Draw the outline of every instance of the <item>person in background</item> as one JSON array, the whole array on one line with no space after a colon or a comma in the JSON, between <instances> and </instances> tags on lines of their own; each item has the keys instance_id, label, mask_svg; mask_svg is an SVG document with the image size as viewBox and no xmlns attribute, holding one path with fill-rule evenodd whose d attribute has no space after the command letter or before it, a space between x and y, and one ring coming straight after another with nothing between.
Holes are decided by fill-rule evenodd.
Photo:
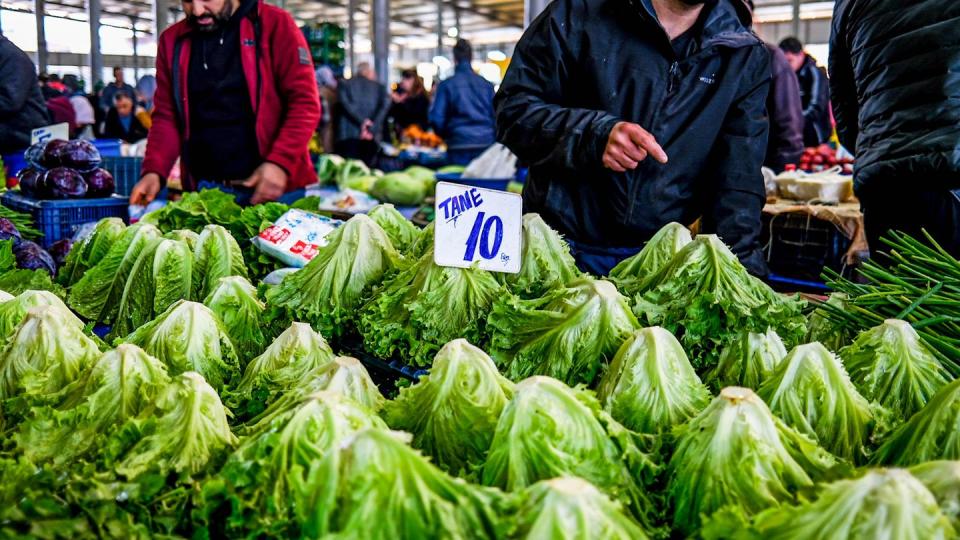
<instances>
[{"instance_id":1,"label":"person in background","mask_svg":"<svg viewBox=\"0 0 960 540\"><path fill-rule=\"evenodd\" d=\"M341 81L338 85L338 107L336 153L344 157L359 159L371 166L378 151L378 144L383 132L383 123L389 108L389 96L386 88L376 80L376 75L368 62L358 64L356 73L352 78Z\"/></svg>"},{"instance_id":2,"label":"person in background","mask_svg":"<svg viewBox=\"0 0 960 540\"><path fill-rule=\"evenodd\" d=\"M791 67L796 74L799 83L804 120L803 140L806 147L816 147L828 141L832 134L832 125L830 115L830 106L829 85L826 71L821 67L817 66L816 61L804 51L802 43L796 37L788 37L781 41L779 46Z\"/></svg>"},{"instance_id":3,"label":"person in background","mask_svg":"<svg viewBox=\"0 0 960 540\"><path fill-rule=\"evenodd\" d=\"M425 89L422 79L415 70L404 70L401 75L401 79L396 90L391 95L392 104L388 115L394 119L394 125L398 136L407 126L416 125L424 129L430 126L428 116L430 105L430 99Z\"/></svg>"},{"instance_id":4,"label":"person in background","mask_svg":"<svg viewBox=\"0 0 960 540\"><path fill-rule=\"evenodd\" d=\"M280 199L284 194L316 182L317 175L310 159L308 146L321 114L312 58L304 37L290 13L260 0L181 0L185 18L162 32L158 41L155 106L140 179L131 192L131 204L145 206L158 195L178 157L182 188L187 192L209 187L234 194L239 204L256 204Z\"/></svg>"},{"instance_id":5,"label":"person in background","mask_svg":"<svg viewBox=\"0 0 960 540\"><path fill-rule=\"evenodd\" d=\"M94 109L84 92L83 83L76 75L68 74L63 77L63 83L67 89L67 95L74 110L77 129L77 136L83 138L90 139L94 138L93 127L96 121Z\"/></svg>"},{"instance_id":6,"label":"person in background","mask_svg":"<svg viewBox=\"0 0 960 540\"><path fill-rule=\"evenodd\" d=\"M338 84L337 79L332 69L328 66L322 66L316 69L316 74L322 114L318 128L320 139L324 152L330 153L334 151L334 117L333 113L337 102L337 88Z\"/></svg>"},{"instance_id":7,"label":"person in background","mask_svg":"<svg viewBox=\"0 0 960 540\"><path fill-rule=\"evenodd\" d=\"M921 230L927 230L951 255L960 256L960 41L960 2L903 2L899 0L840 0L835 4L830 42L830 82L833 111L841 144L855 155L854 186L862 208L869 247L875 251L885 248L879 239L891 229L922 237Z\"/></svg>"},{"instance_id":8,"label":"person in background","mask_svg":"<svg viewBox=\"0 0 960 540\"><path fill-rule=\"evenodd\" d=\"M35 67L29 56L15 45L0 32L0 154L10 154L26 149L30 144L32 130L51 124L40 87L37 83Z\"/></svg>"},{"instance_id":9,"label":"person in background","mask_svg":"<svg viewBox=\"0 0 960 540\"><path fill-rule=\"evenodd\" d=\"M87 98L94 110L94 115L95 121L93 127L93 133L95 138L99 138L102 137L102 131L106 116L106 111L100 105L102 94L106 84L99 80L94 83L92 93L87 95Z\"/></svg>"},{"instance_id":10,"label":"person in background","mask_svg":"<svg viewBox=\"0 0 960 540\"><path fill-rule=\"evenodd\" d=\"M114 96L114 105L107 113L102 137L112 139L119 139L132 144L147 138L148 134L148 129L141 121L138 114L141 109L136 106L132 98L124 92L116 92Z\"/></svg>"},{"instance_id":11,"label":"person in background","mask_svg":"<svg viewBox=\"0 0 960 540\"><path fill-rule=\"evenodd\" d=\"M455 45L453 51L455 66L455 72L453 76L439 83L429 115L430 124L436 132L446 142L448 150L448 161L455 165L465 165L474 159L495 142L495 123L493 103L494 93L494 85L474 72L471 65L472 57L472 47L468 41L461 39Z\"/></svg>"},{"instance_id":12,"label":"person in background","mask_svg":"<svg viewBox=\"0 0 960 540\"><path fill-rule=\"evenodd\" d=\"M121 92L126 93L132 99L136 100L136 94L135 89L124 81L124 76L122 67L116 65L113 70L114 81L105 87L100 95L100 107L105 111L109 110L114 105L114 97L116 93ZM99 78L97 75L93 78Z\"/></svg>"},{"instance_id":13,"label":"person in background","mask_svg":"<svg viewBox=\"0 0 960 540\"><path fill-rule=\"evenodd\" d=\"M156 77L152 75L145 75L138 80L136 86L136 91L138 103L148 114L153 112L154 105L154 97L156 92L157 84Z\"/></svg>"},{"instance_id":14,"label":"person in background","mask_svg":"<svg viewBox=\"0 0 960 540\"><path fill-rule=\"evenodd\" d=\"M41 92L46 102L47 109L50 115L51 123L56 124L64 123L68 124L68 132L70 137L74 136L77 128L76 113L68 95L66 86L60 80L59 76L55 75L49 75L46 79L41 88Z\"/></svg>"}]
</instances>

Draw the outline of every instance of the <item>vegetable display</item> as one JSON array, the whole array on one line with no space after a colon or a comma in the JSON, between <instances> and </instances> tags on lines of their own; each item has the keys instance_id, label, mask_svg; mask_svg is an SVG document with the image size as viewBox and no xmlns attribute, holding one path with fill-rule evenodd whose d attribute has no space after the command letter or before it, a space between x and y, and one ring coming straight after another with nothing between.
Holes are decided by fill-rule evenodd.
<instances>
[{"instance_id":1,"label":"vegetable display","mask_svg":"<svg viewBox=\"0 0 960 540\"><path fill-rule=\"evenodd\" d=\"M717 365L704 376L704 382L716 391L727 386L740 386L758 390L763 382L772 376L775 369L787 355L787 351L782 341L775 331L771 329L763 333L741 331L724 347Z\"/></svg>"},{"instance_id":2,"label":"vegetable display","mask_svg":"<svg viewBox=\"0 0 960 540\"><path fill-rule=\"evenodd\" d=\"M642 283L653 276L671 261L682 248L693 241L692 236L689 229L678 223L673 222L664 226L648 241L640 252L626 259L613 268L610 273L610 278L625 295L631 296L642 290Z\"/></svg>"},{"instance_id":3,"label":"vegetable display","mask_svg":"<svg viewBox=\"0 0 960 540\"><path fill-rule=\"evenodd\" d=\"M58 277L59 281L62 285L69 286L79 281L85 272L99 263L107 254L113 245L122 235L126 227L120 218L111 217L100 220L89 234L79 243L74 245L67 256L66 262Z\"/></svg>"},{"instance_id":4,"label":"vegetable display","mask_svg":"<svg viewBox=\"0 0 960 540\"><path fill-rule=\"evenodd\" d=\"M960 380L955 380L943 387L931 397L927 404L892 433L872 456L872 463L895 466L904 466L917 465L927 461L948 459L953 460L960 459L960 440L958 428L960 424Z\"/></svg>"},{"instance_id":5,"label":"vegetable display","mask_svg":"<svg viewBox=\"0 0 960 540\"><path fill-rule=\"evenodd\" d=\"M538 214L528 213L523 216L522 221L521 255L522 260L520 273L514 274L497 274L498 279L502 281L511 292L525 298L538 298L552 289L564 286L580 276L568 247L557 232L548 226Z\"/></svg>"},{"instance_id":6,"label":"vegetable display","mask_svg":"<svg viewBox=\"0 0 960 540\"><path fill-rule=\"evenodd\" d=\"M384 230L395 248L401 252L406 252L421 231L401 214L396 209L392 204L384 203L377 206L370 210L367 215Z\"/></svg>"},{"instance_id":7,"label":"vegetable display","mask_svg":"<svg viewBox=\"0 0 960 540\"><path fill-rule=\"evenodd\" d=\"M261 323L262 314L266 306L258 299L256 289L244 278L237 275L221 278L215 289L205 298L204 303L221 321L230 337L239 358L245 363L262 353L267 344Z\"/></svg>"}]
</instances>

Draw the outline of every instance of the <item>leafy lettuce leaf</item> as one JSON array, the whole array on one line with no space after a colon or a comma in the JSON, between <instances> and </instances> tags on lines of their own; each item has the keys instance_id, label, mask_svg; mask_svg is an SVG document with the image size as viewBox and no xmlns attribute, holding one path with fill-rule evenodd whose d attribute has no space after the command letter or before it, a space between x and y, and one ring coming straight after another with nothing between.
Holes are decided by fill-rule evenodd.
<instances>
[{"instance_id":1,"label":"leafy lettuce leaf","mask_svg":"<svg viewBox=\"0 0 960 540\"><path fill-rule=\"evenodd\" d=\"M69 312L68 308L59 297L49 291L28 290L18 295L11 301L7 301L0 304L0 340L4 340L11 336L27 315L27 311L31 308L43 306L55 306Z\"/></svg>"},{"instance_id":2,"label":"leafy lettuce leaf","mask_svg":"<svg viewBox=\"0 0 960 540\"><path fill-rule=\"evenodd\" d=\"M249 361L263 352L267 344L260 319L266 306L257 298L257 290L245 278L238 276L222 277L218 286L205 298L204 303L223 323L238 355L243 362Z\"/></svg>"},{"instance_id":3,"label":"leafy lettuce leaf","mask_svg":"<svg viewBox=\"0 0 960 540\"><path fill-rule=\"evenodd\" d=\"M895 466L909 466L935 460L960 460L960 431L957 426L960 425L960 378L947 384L931 397L927 404L893 432L873 455L871 463Z\"/></svg>"},{"instance_id":4,"label":"leafy lettuce leaf","mask_svg":"<svg viewBox=\"0 0 960 540\"><path fill-rule=\"evenodd\" d=\"M938 460L924 463L911 467L907 470L928 489L935 498L942 512L947 516L955 530L960 526L960 461Z\"/></svg>"},{"instance_id":5,"label":"leafy lettuce leaf","mask_svg":"<svg viewBox=\"0 0 960 540\"><path fill-rule=\"evenodd\" d=\"M567 245L556 231L549 227L537 213L527 213L522 218L521 269L517 274L499 273L495 275L512 292L523 298L537 298L556 288L560 288L581 276Z\"/></svg>"},{"instance_id":6,"label":"leafy lettuce leaf","mask_svg":"<svg viewBox=\"0 0 960 540\"><path fill-rule=\"evenodd\" d=\"M401 252L405 252L419 235L419 229L395 209L394 205L388 203L384 203L376 206L367 213L368 217L378 224L386 233L395 248Z\"/></svg>"},{"instance_id":7,"label":"leafy lettuce leaf","mask_svg":"<svg viewBox=\"0 0 960 540\"><path fill-rule=\"evenodd\" d=\"M224 227L217 225L209 225L203 228L194 250L194 269L192 298L203 299L210 295L219 284L222 278L233 276L247 277L246 268L241 250L237 242Z\"/></svg>"},{"instance_id":8,"label":"leafy lettuce leaf","mask_svg":"<svg viewBox=\"0 0 960 540\"><path fill-rule=\"evenodd\" d=\"M692 236L688 228L676 222L672 222L661 228L645 245L639 253L622 261L610 271L609 277L625 295L632 296L641 291L643 282L653 276L669 263L680 250L693 241Z\"/></svg>"},{"instance_id":9,"label":"leafy lettuce leaf","mask_svg":"<svg viewBox=\"0 0 960 540\"><path fill-rule=\"evenodd\" d=\"M193 254L187 243L170 239L153 239L143 250L132 267L129 277L124 288L117 317L111 333L112 338L122 338L155 318L179 300L187 300L191 299L194 262Z\"/></svg>"},{"instance_id":10,"label":"leafy lettuce leaf","mask_svg":"<svg viewBox=\"0 0 960 540\"><path fill-rule=\"evenodd\" d=\"M740 332L723 348L718 364L707 373L703 381L711 387L718 390L727 386L740 386L758 390L763 382L772 376L774 371L787 355L787 351L781 339L774 330L770 329L763 333L753 332L746 330Z\"/></svg>"},{"instance_id":11,"label":"leafy lettuce leaf","mask_svg":"<svg viewBox=\"0 0 960 540\"><path fill-rule=\"evenodd\" d=\"M108 217L98 221L91 233L71 249L68 254L63 268L59 272L58 281L61 285L70 286L79 281L86 271L98 264L106 255L112 246L121 236L127 227L119 217Z\"/></svg>"}]
</instances>

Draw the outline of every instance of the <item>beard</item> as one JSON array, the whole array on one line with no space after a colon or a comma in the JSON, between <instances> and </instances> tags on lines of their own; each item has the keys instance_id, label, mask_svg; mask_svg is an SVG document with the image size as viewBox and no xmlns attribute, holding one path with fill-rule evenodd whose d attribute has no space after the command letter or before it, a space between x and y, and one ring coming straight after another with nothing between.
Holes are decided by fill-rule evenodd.
<instances>
[{"instance_id":1,"label":"beard","mask_svg":"<svg viewBox=\"0 0 960 540\"><path fill-rule=\"evenodd\" d=\"M232 15L233 11L231 2L227 0L224 4L223 8L217 13L212 15L203 15L202 17L212 16L213 20L212 24L206 25L198 23L200 18L194 15L186 16L189 26L202 32L211 32L219 29L228 22Z\"/></svg>"}]
</instances>

